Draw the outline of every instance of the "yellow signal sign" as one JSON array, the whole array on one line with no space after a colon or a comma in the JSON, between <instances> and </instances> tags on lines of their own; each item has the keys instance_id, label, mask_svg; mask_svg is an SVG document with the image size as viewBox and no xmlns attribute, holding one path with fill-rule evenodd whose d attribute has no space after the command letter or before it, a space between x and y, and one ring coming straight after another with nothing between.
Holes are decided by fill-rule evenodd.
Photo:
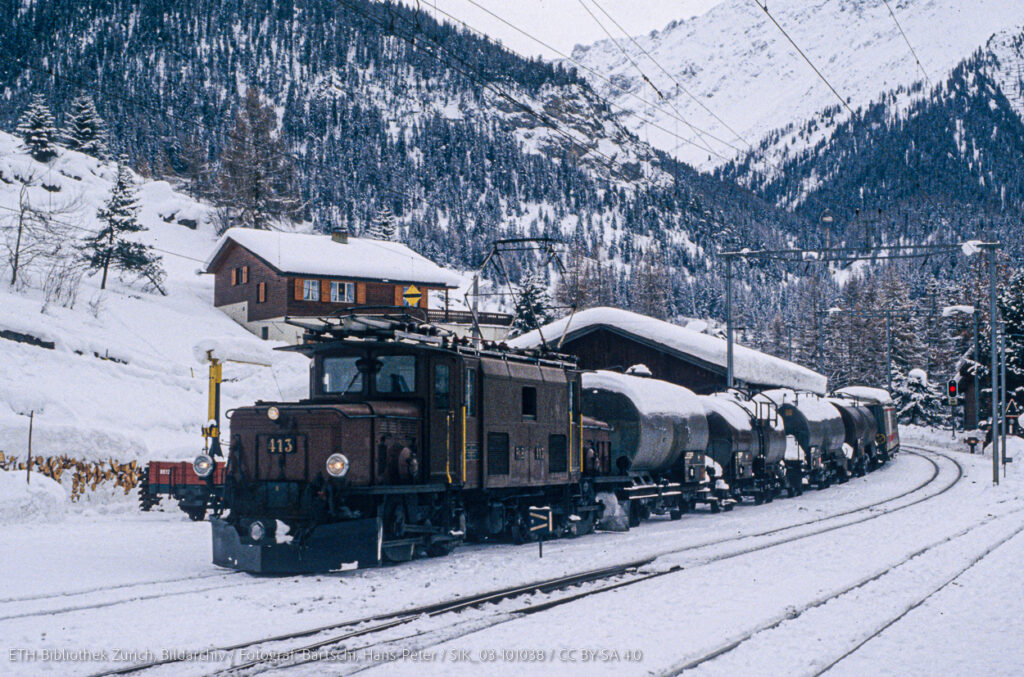
<instances>
[{"instance_id":1,"label":"yellow signal sign","mask_svg":"<svg viewBox=\"0 0 1024 677\"><path fill-rule=\"evenodd\" d=\"M403 289L403 304L406 306L417 306L420 302L422 294L416 286L411 285Z\"/></svg>"}]
</instances>

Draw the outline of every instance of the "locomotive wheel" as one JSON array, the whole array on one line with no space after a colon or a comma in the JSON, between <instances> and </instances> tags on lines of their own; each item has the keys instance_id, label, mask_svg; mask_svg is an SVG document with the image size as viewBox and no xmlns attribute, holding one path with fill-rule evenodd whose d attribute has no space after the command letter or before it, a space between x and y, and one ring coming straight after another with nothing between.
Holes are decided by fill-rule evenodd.
<instances>
[{"instance_id":1,"label":"locomotive wheel","mask_svg":"<svg viewBox=\"0 0 1024 677\"><path fill-rule=\"evenodd\" d=\"M720 502L716 499L711 501L709 505L711 513L715 514L721 512L721 506Z\"/></svg>"},{"instance_id":2,"label":"locomotive wheel","mask_svg":"<svg viewBox=\"0 0 1024 677\"><path fill-rule=\"evenodd\" d=\"M754 496L754 505L762 505L765 501L765 496L764 492L756 492Z\"/></svg>"},{"instance_id":3,"label":"locomotive wheel","mask_svg":"<svg viewBox=\"0 0 1024 677\"><path fill-rule=\"evenodd\" d=\"M787 497L792 498L796 495L796 490L793 486L788 486L786 489Z\"/></svg>"}]
</instances>

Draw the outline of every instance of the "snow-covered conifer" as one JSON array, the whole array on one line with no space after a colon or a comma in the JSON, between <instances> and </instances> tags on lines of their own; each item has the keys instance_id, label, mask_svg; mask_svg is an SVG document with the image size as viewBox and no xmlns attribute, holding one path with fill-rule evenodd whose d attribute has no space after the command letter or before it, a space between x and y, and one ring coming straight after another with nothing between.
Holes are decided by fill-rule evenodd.
<instances>
[{"instance_id":1,"label":"snow-covered conifer","mask_svg":"<svg viewBox=\"0 0 1024 677\"><path fill-rule=\"evenodd\" d=\"M127 167L126 158L121 158L117 170L117 177L109 199L96 213L103 225L103 229L85 240L85 259L90 271L102 271L101 289L105 289L109 270L113 268L123 272L132 273L145 280L160 292L165 293L162 286L165 274L160 263L161 258L153 253L152 248L141 243L127 239L129 235L146 230L137 220L138 204L131 174Z\"/></svg>"},{"instance_id":2,"label":"snow-covered conifer","mask_svg":"<svg viewBox=\"0 0 1024 677\"><path fill-rule=\"evenodd\" d=\"M42 94L36 94L20 120L16 130L18 135L22 138L32 157L41 162L47 162L56 157L57 151L55 145L57 133L54 123L54 118Z\"/></svg>"},{"instance_id":3,"label":"snow-covered conifer","mask_svg":"<svg viewBox=\"0 0 1024 677\"><path fill-rule=\"evenodd\" d=\"M372 239L379 240L392 241L396 239L397 229L395 218L390 208L385 204L378 212L371 223L366 232L366 236Z\"/></svg>"},{"instance_id":4,"label":"snow-covered conifer","mask_svg":"<svg viewBox=\"0 0 1024 677\"><path fill-rule=\"evenodd\" d=\"M92 98L86 95L75 97L71 104L71 109L68 122L64 130L64 138L66 146L70 149L79 151L101 160L106 159L108 151L106 139L106 130L104 122L98 113Z\"/></svg>"}]
</instances>

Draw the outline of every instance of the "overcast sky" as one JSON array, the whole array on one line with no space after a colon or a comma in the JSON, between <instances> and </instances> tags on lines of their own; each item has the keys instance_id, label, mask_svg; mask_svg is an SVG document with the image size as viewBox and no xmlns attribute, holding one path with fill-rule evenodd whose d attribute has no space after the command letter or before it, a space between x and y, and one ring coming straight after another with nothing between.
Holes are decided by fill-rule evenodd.
<instances>
[{"instance_id":1,"label":"overcast sky","mask_svg":"<svg viewBox=\"0 0 1024 677\"><path fill-rule=\"evenodd\" d=\"M589 44L607 37L602 29L582 7L579 0L472 0L514 25L546 42L558 50L569 53L576 44ZM597 0L600 6L633 36L662 28L673 20L690 18L705 12L723 0ZM445 12L498 40L513 50L529 56L541 56L551 59L560 58L557 54L501 22L467 0L419 0L419 6L432 14L436 12L438 20L452 21ZM584 0L588 7L617 38L623 37L621 33L593 4L592 0ZM403 0L407 5L416 6L416 0Z\"/></svg>"}]
</instances>

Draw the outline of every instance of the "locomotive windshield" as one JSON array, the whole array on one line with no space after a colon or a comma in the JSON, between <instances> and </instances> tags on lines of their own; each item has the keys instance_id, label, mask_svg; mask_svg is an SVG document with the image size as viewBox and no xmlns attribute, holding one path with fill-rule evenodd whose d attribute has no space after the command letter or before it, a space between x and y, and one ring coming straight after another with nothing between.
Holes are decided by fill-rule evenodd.
<instances>
[{"instance_id":1,"label":"locomotive windshield","mask_svg":"<svg viewBox=\"0 0 1024 677\"><path fill-rule=\"evenodd\" d=\"M363 374L359 367L360 357L351 357L328 357L323 360L323 392L328 393L342 393L347 394L364 392L364 381Z\"/></svg>"},{"instance_id":2,"label":"locomotive windshield","mask_svg":"<svg viewBox=\"0 0 1024 677\"><path fill-rule=\"evenodd\" d=\"M357 395L366 393L366 384L372 384L375 393L384 395L414 393L417 388L417 374L416 357L412 355L378 354L365 355L331 356L321 358L321 393L328 395Z\"/></svg>"}]
</instances>

